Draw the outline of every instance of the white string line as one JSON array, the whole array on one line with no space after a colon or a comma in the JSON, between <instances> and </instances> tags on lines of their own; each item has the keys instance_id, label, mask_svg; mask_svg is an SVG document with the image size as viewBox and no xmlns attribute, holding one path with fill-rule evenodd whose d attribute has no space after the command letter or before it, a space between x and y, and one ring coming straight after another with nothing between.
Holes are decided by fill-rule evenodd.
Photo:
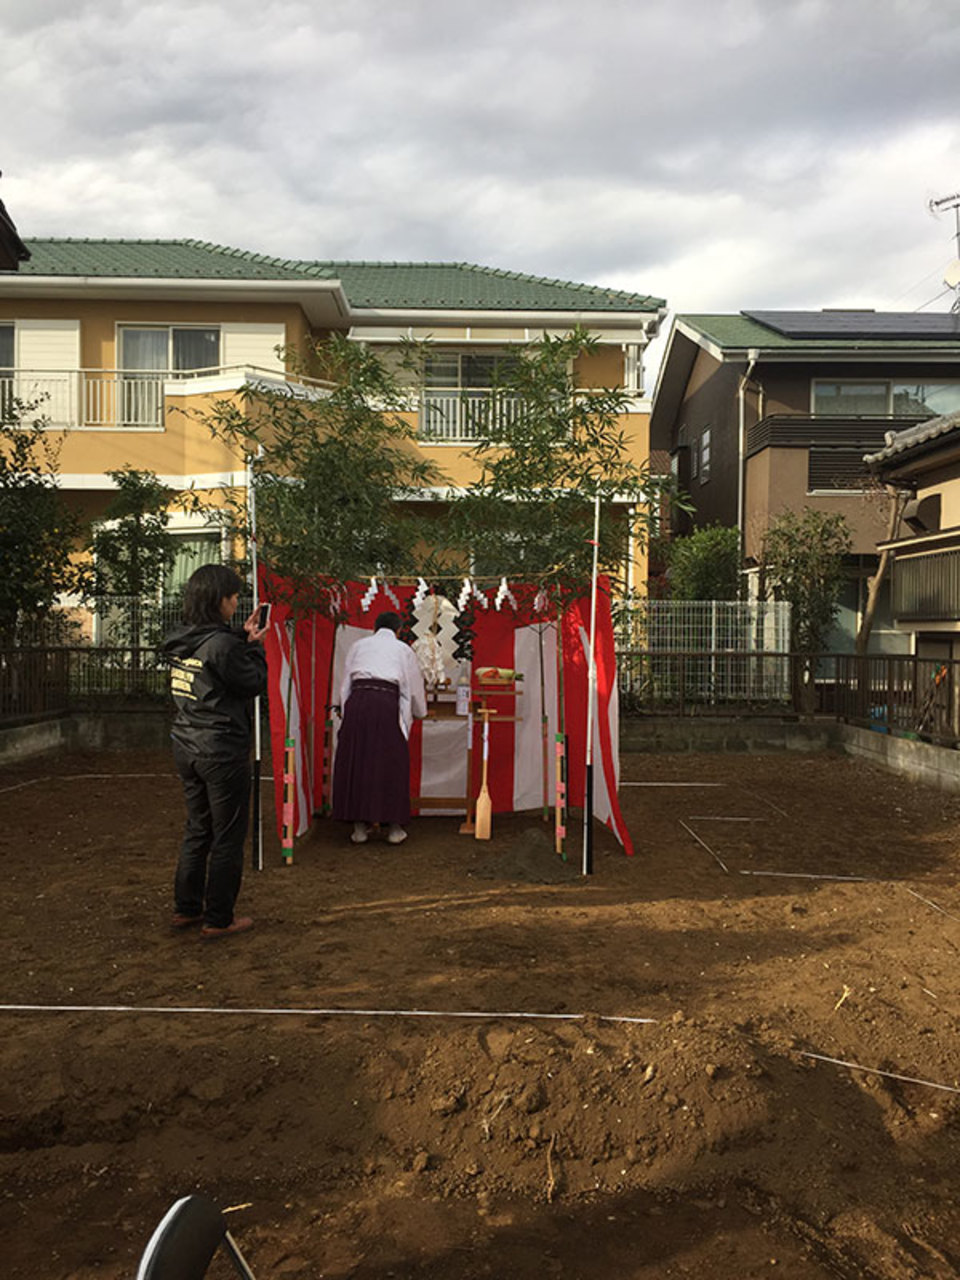
<instances>
[{"instance_id":1,"label":"white string line","mask_svg":"<svg viewBox=\"0 0 960 1280\"><path fill-rule=\"evenodd\" d=\"M864 882L881 884L890 883L882 879L858 875L822 874L760 870L745 870L741 869L738 873L742 875L783 878L798 878L812 880Z\"/></svg>"},{"instance_id":2,"label":"white string line","mask_svg":"<svg viewBox=\"0 0 960 1280\"><path fill-rule=\"evenodd\" d=\"M716 852L695 832L683 820L679 820L679 825L685 829L715 860L720 866L725 873L729 874L729 869Z\"/></svg>"},{"instance_id":3,"label":"white string line","mask_svg":"<svg viewBox=\"0 0 960 1280\"><path fill-rule=\"evenodd\" d=\"M48 778L35 778L0 789L0 794L10 792L43 782L49 780Z\"/></svg>"},{"instance_id":4,"label":"white string line","mask_svg":"<svg viewBox=\"0 0 960 1280\"><path fill-rule=\"evenodd\" d=\"M925 904L952 920L960 922L960 918L948 912L936 903L922 896L906 886L905 887L907 892Z\"/></svg>"},{"instance_id":5,"label":"white string line","mask_svg":"<svg viewBox=\"0 0 960 1280\"><path fill-rule=\"evenodd\" d=\"M142 1006L120 1005L62 1005L0 1004L0 1012L95 1013L169 1014L184 1015L297 1016L379 1018L387 1017L442 1018L482 1020L541 1020L574 1021L595 1020L612 1023L653 1024L657 1019L641 1017L579 1013L558 1013L503 1011L454 1011L407 1009L281 1008L259 1007L226 1008L222 1007Z\"/></svg>"},{"instance_id":6,"label":"white string line","mask_svg":"<svg viewBox=\"0 0 960 1280\"><path fill-rule=\"evenodd\" d=\"M688 815L688 821L706 821L729 822L756 823L766 822L768 819L755 817L739 817L715 815Z\"/></svg>"},{"instance_id":7,"label":"white string line","mask_svg":"<svg viewBox=\"0 0 960 1280\"><path fill-rule=\"evenodd\" d=\"M44 782L54 782L78 780L148 779L163 779L179 782L178 775L171 773L91 773L89 774L63 775L48 775L43 777L31 779L0 789L0 795ZM261 782L274 782L273 775L261 775Z\"/></svg>"},{"instance_id":8,"label":"white string line","mask_svg":"<svg viewBox=\"0 0 960 1280\"><path fill-rule=\"evenodd\" d=\"M613 1015L544 1013L540 1012L466 1011L305 1008L240 1008L108 1005L30 1005L0 1004L0 1012L159 1014L192 1015L361 1017L366 1018L402 1017L484 1020L532 1020L579 1021L591 1020L619 1024L656 1024L658 1019ZM960 1088L925 1079L913 1077L797 1049L798 1056L953 1093L960 1093Z\"/></svg>"},{"instance_id":9,"label":"white string line","mask_svg":"<svg viewBox=\"0 0 960 1280\"><path fill-rule=\"evenodd\" d=\"M789 814L771 801L764 795L746 789L741 787L739 788L747 795L766 804L776 812L785 818L789 818Z\"/></svg>"},{"instance_id":10,"label":"white string line","mask_svg":"<svg viewBox=\"0 0 960 1280\"><path fill-rule=\"evenodd\" d=\"M656 787L705 788L709 787L716 788L722 788L728 785L715 782L653 781L621 781L618 786Z\"/></svg>"},{"instance_id":11,"label":"white string line","mask_svg":"<svg viewBox=\"0 0 960 1280\"><path fill-rule=\"evenodd\" d=\"M809 1052L796 1050L798 1054L803 1057L843 1067L905 1082L917 1084L944 1091L960 1094L960 1087L952 1086L920 1078L912 1077L884 1070Z\"/></svg>"}]
</instances>

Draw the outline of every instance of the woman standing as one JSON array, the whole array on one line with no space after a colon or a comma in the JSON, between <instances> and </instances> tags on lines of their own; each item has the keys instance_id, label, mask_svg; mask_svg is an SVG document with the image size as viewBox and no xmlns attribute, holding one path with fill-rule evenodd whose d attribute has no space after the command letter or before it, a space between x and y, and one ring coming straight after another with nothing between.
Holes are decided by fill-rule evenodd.
<instances>
[{"instance_id":1,"label":"woman standing","mask_svg":"<svg viewBox=\"0 0 960 1280\"><path fill-rule=\"evenodd\" d=\"M252 928L252 918L233 915L243 871L243 847L247 829L251 780L250 757L253 699L267 690L267 669L255 612L245 621L242 633L230 627L243 585L237 574L222 565L198 567L186 585L183 606L183 624L170 633L162 647L172 664L172 690L176 711L172 732L174 761L184 787L187 818L175 880L175 929L198 925L204 940L228 936Z\"/></svg>"}]
</instances>

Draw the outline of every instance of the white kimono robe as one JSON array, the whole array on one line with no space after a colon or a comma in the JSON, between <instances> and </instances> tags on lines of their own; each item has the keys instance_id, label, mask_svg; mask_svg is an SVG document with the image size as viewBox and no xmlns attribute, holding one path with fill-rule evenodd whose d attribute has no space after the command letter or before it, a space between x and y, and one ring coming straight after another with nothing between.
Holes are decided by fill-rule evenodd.
<instances>
[{"instance_id":1,"label":"white kimono robe","mask_svg":"<svg viewBox=\"0 0 960 1280\"><path fill-rule=\"evenodd\" d=\"M355 642L347 655L341 691L341 708L345 708L354 680L368 678L384 680L397 684L399 689L399 718L404 737L408 739L413 718L424 718L427 712L424 681L420 666L411 648L386 627Z\"/></svg>"}]
</instances>

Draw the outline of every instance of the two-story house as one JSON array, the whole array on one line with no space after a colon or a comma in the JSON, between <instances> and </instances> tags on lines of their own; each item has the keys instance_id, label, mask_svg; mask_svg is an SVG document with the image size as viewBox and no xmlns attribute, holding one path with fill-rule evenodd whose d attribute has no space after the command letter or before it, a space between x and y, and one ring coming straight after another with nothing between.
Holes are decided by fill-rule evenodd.
<instances>
[{"instance_id":1,"label":"two-story house","mask_svg":"<svg viewBox=\"0 0 960 1280\"><path fill-rule=\"evenodd\" d=\"M470 407L490 395L499 359L544 334L561 334L581 325L600 340L597 353L583 359L576 373L580 386L621 385L632 394L623 426L638 462L649 457L649 408L643 385L643 352L662 322L666 304L658 298L459 263L381 263L284 260L195 241L28 240L29 260L0 273L0 394L38 401L52 428L65 430L60 466L62 487L86 520L96 520L110 499L110 484L104 472L127 464L154 471L175 490L192 487L216 502L225 489L246 485L245 461L211 436L200 420L213 399L236 393L252 378L282 383L292 378L277 349L305 350L336 330L375 347L389 357L408 337L432 343L416 412L420 449L437 461L453 486L468 482L473 464L466 452L478 437L480 420ZM178 514L172 527L183 537L184 554L174 576L183 577L197 556L210 554L219 535L201 516Z\"/></svg>"},{"instance_id":2,"label":"two-story house","mask_svg":"<svg viewBox=\"0 0 960 1280\"><path fill-rule=\"evenodd\" d=\"M680 484L692 497L694 514L678 520L677 533L714 522L740 528L746 564L758 561L765 530L782 511L807 507L844 515L854 537L850 573L832 645L851 649L866 599L865 582L877 563L876 547L886 534L886 505L864 465L862 456L883 446L885 433L960 408L960 324L954 315L860 311L781 312L755 311L729 315L680 315L674 320L657 385L651 419L652 448L668 450ZM893 629L887 591L881 598L872 639L873 647L895 650L904 647L904 637Z\"/></svg>"},{"instance_id":3,"label":"two-story house","mask_svg":"<svg viewBox=\"0 0 960 1280\"><path fill-rule=\"evenodd\" d=\"M883 483L903 491L903 516L897 538L880 545L890 556L891 610L896 627L911 637L913 651L921 658L941 660L960 659L960 410L887 435L884 447L867 456L865 462Z\"/></svg>"}]
</instances>

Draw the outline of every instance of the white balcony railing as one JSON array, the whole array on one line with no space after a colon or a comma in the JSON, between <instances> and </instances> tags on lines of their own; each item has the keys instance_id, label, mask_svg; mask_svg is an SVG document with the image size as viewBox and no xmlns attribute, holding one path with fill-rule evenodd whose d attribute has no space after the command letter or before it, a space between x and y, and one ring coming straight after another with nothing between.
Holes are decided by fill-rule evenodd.
<instances>
[{"instance_id":1,"label":"white balcony railing","mask_svg":"<svg viewBox=\"0 0 960 1280\"><path fill-rule=\"evenodd\" d=\"M156 429L164 425L164 387L171 382L182 383L232 374L263 386L294 389L308 396L328 394L329 385L308 379L290 378L279 371L238 368L227 369L138 371L130 370L50 370L0 369L0 413L8 419L15 399L36 406L35 412L55 427L78 428Z\"/></svg>"},{"instance_id":2,"label":"white balcony railing","mask_svg":"<svg viewBox=\"0 0 960 1280\"><path fill-rule=\"evenodd\" d=\"M519 398L506 396L487 390L429 389L420 396L419 433L423 441L454 444L474 443L481 440L495 438L505 425L516 422L522 410L522 402Z\"/></svg>"}]
</instances>

